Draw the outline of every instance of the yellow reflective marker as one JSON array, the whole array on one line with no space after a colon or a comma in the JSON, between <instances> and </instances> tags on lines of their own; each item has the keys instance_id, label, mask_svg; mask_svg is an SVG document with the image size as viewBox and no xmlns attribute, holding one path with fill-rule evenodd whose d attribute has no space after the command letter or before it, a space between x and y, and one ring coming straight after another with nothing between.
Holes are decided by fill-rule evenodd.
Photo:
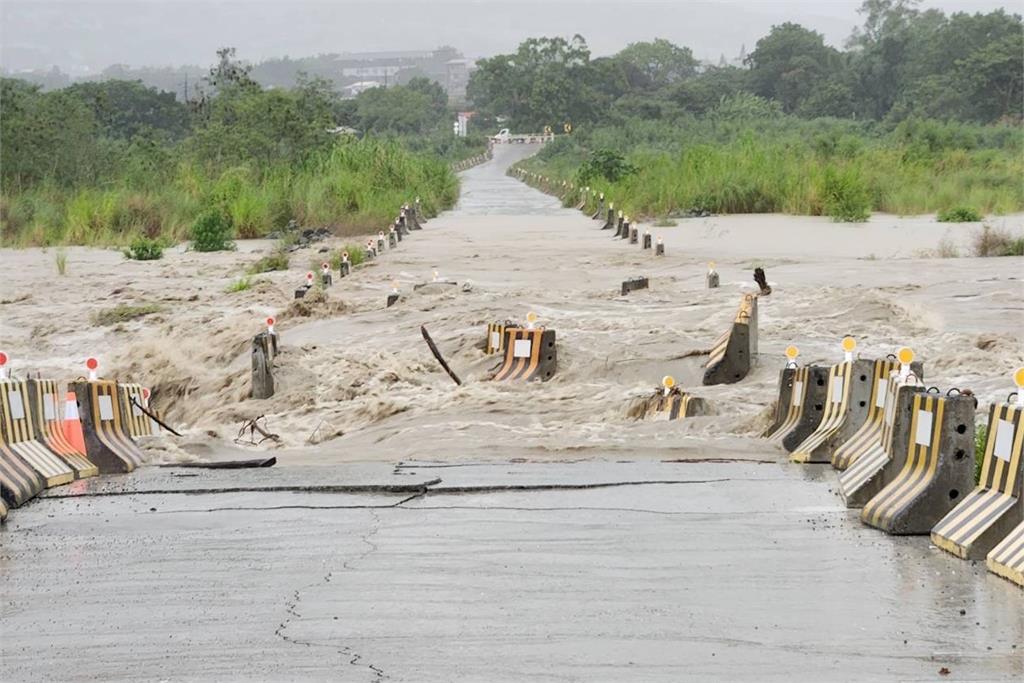
<instances>
[{"instance_id":1,"label":"yellow reflective marker","mask_svg":"<svg viewBox=\"0 0 1024 683\"><path fill-rule=\"evenodd\" d=\"M667 375L662 378L662 385L666 388L671 388L676 384L674 379L671 375Z\"/></svg>"},{"instance_id":2,"label":"yellow reflective marker","mask_svg":"<svg viewBox=\"0 0 1024 683\"><path fill-rule=\"evenodd\" d=\"M908 365L912 363L915 357L913 350L908 347L903 347L898 350L897 355L898 360L901 364Z\"/></svg>"},{"instance_id":3,"label":"yellow reflective marker","mask_svg":"<svg viewBox=\"0 0 1024 683\"><path fill-rule=\"evenodd\" d=\"M848 353L852 353L856 349L857 345L856 341L853 337L847 336L842 340L841 344L844 351Z\"/></svg>"},{"instance_id":4,"label":"yellow reflective marker","mask_svg":"<svg viewBox=\"0 0 1024 683\"><path fill-rule=\"evenodd\" d=\"M1016 370L1013 377L1015 383L1018 388L1024 389L1024 366Z\"/></svg>"},{"instance_id":5,"label":"yellow reflective marker","mask_svg":"<svg viewBox=\"0 0 1024 683\"><path fill-rule=\"evenodd\" d=\"M531 311L527 314L526 318L528 322L533 323L537 321L538 317L536 313Z\"/></svg>"},{"instance_id":6,"label":"yellow reflective marker","mask_svg":"<svg viewBox=\"0 0 1024 683\"><path fill-rule=\"evenodd\" d=\"M785 350L785 354L789 360L794 360L799 356L799 351L797 347L793 345L789 345Z\"/></svg>"},{"instance_id":7,"label":"yellow reflective marker","mask_svg":"<svg viewBox=\"0 0 1024 683\"><path fill-rule=\"evenodd\" d=\"M609 207L610 209L614 209L614 202L609 202Z\"/></svg>"}]
</instances>

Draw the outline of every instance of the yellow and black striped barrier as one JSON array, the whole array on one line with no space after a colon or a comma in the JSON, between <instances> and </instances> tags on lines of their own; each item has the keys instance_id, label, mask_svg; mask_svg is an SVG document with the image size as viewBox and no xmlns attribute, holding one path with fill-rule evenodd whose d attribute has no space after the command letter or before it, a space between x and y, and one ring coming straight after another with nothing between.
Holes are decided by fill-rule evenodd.
<instances>
[{"instance_id":1,"label":"yellow and black striped barrier","mask_svg":"<svg viewBox=\"0 0 1024 683\"><path fill-rule=\"evenodd\" d=\"M6 520L8 513L8 509L4 499L0 496L0 523Z\"/></svg>"},{"instance_id":2,"label":"yellow and black striped barrier","mask_svg":"<svg viewBox=\"0 0 1024 683\"><path fill-rule=\"evenodd\" d=\"M791 462L806 463L822 463L831 462L832 453L843 437L844 427L851 425L860 426L866 416L868 397L872 383L872 374L879 371L874 361L853 359L853 352L856 348L856 341L851 337L845 337L841 344L846 357L845 361L833 367L829 374L825 398L825 408L821 421L814 431L801 443L794 448L791 457Z\"/></svg>"},{"instance_id":3,"label":"yellow and black striped barrier","mask_svg":"<svg viewBox=\"0 0 1024 683\"><path fill-rule=\"evenodd\" d=\"M84 453L72 444L66 437L63 416L65 402L55 380L31 380L27 380L29 398L32 406L36 437L58 456L73 470L76 480L98 475L98 467L89 461Z\"/></svg>"},{"instance_id":4,"label":"yellow and black striped barrier","mask_svg":"<svg viewBox=\"0 0 1024 683\"><path fill-rule=\"evenodd\" d=\"M485 354L491 355L504 351L505 330L508 323L488 323L487 328L487 334L485 344Z\"/></svg>"},{"instance_id":5,"label":"yellow and black striped barrier","mask_svg":"<svg viewBox=\"0 0 1024 683\"><path fill-rule=\"evenodd\" d=\"M756 294L744 294L738 310L730 329L718 338L712 348L710 356L706 364L702 381L704 385L727 384L741 381L749 372L757 353L758 302Z\"/></svg>"},{"instance_id":6,"label":"yellow and black striped barrier","mask_svg":"<svg viewBox=\"0 0 1024 683\"><path fill-rule=\"evenodd\" d=\"M903 468L896 477L865 505L860 518L866 524L896 535L927 534L938 521L952 509L973 486L974 413L976 401L972 395L939 395L930 391L914 395L908 442L904 445L907 455Z\"/></svg>"},{"instance_id":7,"label":"yellow and black striped barrier","mask_svg":"<svg viewBox=\"0 0 1024 683\"><path fill-rule=\"evenodd\" d=\"M647 418L662 419L670 421L707 414L707 404L703 398L693 396L683 391L676 385L673 377L667 376L662 379L662 387L656 388L651 395L633 399L627 409L627 416L638 420Z\"/></svg>"},{"instance_id":8,"label":"yellow and black striped barrier","mask_svg":"<svg viewBox=\"0 0 1024 683\"><path fill-rule=\"evenodd\" d=\"M149 410L148 393L140 384L119 384L121 414L122 422L127 428L128 435L134 439L156 435L160 432L158 425L142 409Z\"/></svg>"},{"instance_id":9,"label":"yellow and black striped barrier","mask_svg":"<svg viewBox=\"0 0 1024 683\"><path fill-rule=\"evenodd\" d=\"M37 433L26 380L0 380L0 405L2 405L2 421L0 427L6 447L28 465L40 476L47 487L57 486L75 480L75 472L43 443L37 440Z\"/></svg>"},{"instance_id":10,"label":"yellow and black striped barrier","mask_svg":"<svg viewBox=\"0 0 1024 683\"><path fill-rule=\"evenodd\" d=\"M506 327L503 334L504 356L503 362L492 379L496 381L517 380L536 380L547 381L554 375L557 368L557 356L555 342L555 331L551 329ZM536 317L532 312L528 318L531 326Z\"/></svg>"},{"instance_id":11,"label":"yellow and black striped barrier","mask_svg":"<svg viewBox=\"0 0 1024 683\"><path fill-rule=\"evenodd\" d=\"M992 572L1024 587L1024 521L1016 527L1000 542L996 545L986 558L987 568Z\"/></svg>"},{"instance_id":12,"label":"yellow and black striped barrier","mask_svg":"<svg viewBox=\"0 0 1024 683\"><path fill-rule=\"evenodd\" d=\"M800 352L796 346L791 345L786 348L785 353L787 360L786 364L779 374L778 395L774 407L775 412L772 423L761 433L761 438L772 438L788 420L792 406L792 395L794 387L794 382L798 367L796 360Z\"/></svg>"},{"instance_id":13,"label":"yellow and black striped barrier","mask_svg":"<svg viewBox=\"0 0 1024 683\"><path fill-rule=\"evenodd\" d=\"M1021 502L1024 473L1024 408L1005 404L993 404L990 409L987 436L978 486L931 530L931 539L935 545L963 559L982 559L1016 526L1024 519L1024 507Z\"/></svg>"},{"instance_id":14,"label":"yellow and black striped barrier","mask_svg":"<svg viewBox=\"0 0 1024 683\"><path fill-rule=\"evenodd\" d=\"M799 369L794 378L794 384L791 395L791 404L786 423L774 434L770 437L770 441L780 444L785 450L790 452L807 438L819 426L824 411L828 378L831 370L830 366L806 366Z\"/></svg>"},{"instance_id":15,"label":"yellow and black striped barrier","mask_svg":"<svg viewBox=\"0 0 1024 683\"><path fill-rule=\"evenodd\" d=\"M914 376L909 375L890 378L886 390L881 429L876 438L867 438L853 445L848 455L852 464L839 474L839 491L847 506L853 508L862 507L896 477L905 464L914 397L925 389Z\"/></svg>"},{"instance_id":16,"label":"yellow and black striped barrier","mask_svg":"<svg viewBox=\"0 0 1024 683\"><path fill-rule=\"evenodd\" d=\"M142 453L126 431L122 421L122 412L117 382L103 380L75 381L69 387L76 395L88 459L99 467L101 473L130 472L142 464Z\"/></svg>"},{"instance_id":17,"label":"yellow and black striped barrier","mask_svg":"<svg viewBox=\"0 0 1024 683\"><path fill-rule=\"evenodd\" d=\"M871 378L870 390L867 399L867 410L865 418L859 428L836 448L831 458L832 467L841 471L846 469L856 460L864 445L877 442L882 432L886 394L891 375L897 370L897 362L887 359L875 360Z\"/></svg>"},{"instance_id":18,"label":"yellow and black striped barrier","mask_svg":"<svg viewBox=\"0 0 1024 683\"><path fill-rule=\"evenodd\" d=\"M12 507L18 507L34 497L46 487L44 480L17 454L10 449L2 433L0 433L0 497L9 502Z\"/></svg>"}]
</instances>

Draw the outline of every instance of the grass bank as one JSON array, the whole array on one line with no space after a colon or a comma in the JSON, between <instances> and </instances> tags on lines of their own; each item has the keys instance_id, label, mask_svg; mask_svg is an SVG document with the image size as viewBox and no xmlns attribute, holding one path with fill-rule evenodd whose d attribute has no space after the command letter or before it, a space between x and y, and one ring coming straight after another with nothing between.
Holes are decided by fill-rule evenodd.
<instances>
[{"instance_id":1,"label":"grass bank","mask_svg":"<svg viewBox=\"0 0 1024 683\"><path fill-rule=\"evenodd\" d=\"M202 211L212 205L220 205L230 217L236 238L261 237L295 219L302 226L327 226L339 234L356 234L380 229L394 218L400 205L419 195L428 214L451 206L458 197L458 182L444 158L411 152L396 142L370 139L341 141L297 167L281 164L267 168L254 165L236 166L215 173L187 161L174 162L156 179L142 183L125 180L95 186L71 188L45 183L11 194L6 187L0 195L0 238L5 246L89 245L124 246L140 236L171 241L187 240L191 226Z\"/></svg>"},{"instance_id":2,"label":"grass bank","mask_svg":"<svg viewBox=\"0 0 1024 683\"><path fill-rule=\"evenodd\" d=\"M637 121L624 125L600 128L557 141L521 164L533 172L595 188L615 200L617 206L637 217L657 218L698 209L718 213L785 213L805 215L830 215L843 220L858 220L874 210L909 216L968 207L986 215L1024 211L1024 139L1020 125L978 126L911 120L889 130L878 124L826 119L806 121L789 117L750 121L721 121L712 117L672 123ZM609 152L619 163L608 163Z\"/></svg>"}]
</instances>

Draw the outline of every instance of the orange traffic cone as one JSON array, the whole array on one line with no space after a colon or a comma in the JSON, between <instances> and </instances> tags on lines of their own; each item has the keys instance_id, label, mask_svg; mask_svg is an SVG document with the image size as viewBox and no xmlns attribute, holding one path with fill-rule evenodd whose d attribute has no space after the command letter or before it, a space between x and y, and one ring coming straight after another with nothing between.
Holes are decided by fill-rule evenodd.
<instances>
[{"instance_id":1,"label":"orange traffic cone","mask_svg":"<svg viewBox=\"0 0 1024 683\"><path fill-rule=\"evenodd\" d=\"M63 425L65 439L80 453L86 453L83 431L79 415L76 397L74 392L66 392L65 413Z\"/></svg>"}]
</instances>

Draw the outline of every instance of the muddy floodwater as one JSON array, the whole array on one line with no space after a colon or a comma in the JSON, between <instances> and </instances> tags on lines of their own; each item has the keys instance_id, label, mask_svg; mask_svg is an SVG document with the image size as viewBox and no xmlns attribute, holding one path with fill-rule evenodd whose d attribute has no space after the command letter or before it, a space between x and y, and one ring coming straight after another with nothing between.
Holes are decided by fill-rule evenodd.
<instances>
[{"instance_id":1,"label":"muddy floodwater","mask_svg":"<svg viewBox=\"0 0 1024 683\"><path fill-rule=\"evenodd\" d=\"M842 336L854 336L865 359L913 347L931 386L974 390L982 410L1009 394L1013 369L1024 364L1024 258L968 258L977 224L940 224L932 217L875 216L865 224L838 224L814 216L712 216L649 230L666 244L664 258L612 238L597 223L505 175L506 166L536 149L499 147L494 160L463 173L461 201L380 258L329 288L325 301L294 302L292 292L332 249L357 240L330 239L293 253L289 271L253 276L249 290L225 291L273 242L241 241L236 252L197 254L177 246L156 262L133 262L112 250L68 248L67 274L57 276L53 250L0 250L6 273L0 292L0 335L16 376L78 377L88 356L99 358L101 374L151 386L157 407L184 435L144 442L149 467L54 488L11 514L0 536L0 680L289 680L416 681L940 680L1021 680L1024 676L1024 594L1019 587L933 547L927 537L890 537L866 526L841 502L831 466L799 466L757 435L768 425L784 348L795 343L803 363L838 363ZM532 313L557 334L558 373L546 384L489 382L498 359L483 352L486 324ZM759 365L737 385L700 386L703 356L730 323L755 266L764 267L774 293L760 299ZM711 415L672 422L632 421L625 412L631 398L651 390L665 374L709 402ZM249 339L274 315L281 338L274 398L249 401ZM270 455L279 463L270 469L213 471L155 465ZM240 424L261 414L280 443L236 443ZM121 305L145 305L157 310L133 320L100 326L96 313ZM442 372L419 335L424 324L464 384L457 386ZM649 278L650 288L621 296L620 282L635 275ZM705 290L707 261L716 261L722 286ZM1020 232L1024 216L993 218L994 223ZM955 246L965 257L937 259L939 244ZM395 281L402 299L384 308ZM413 288L434 279L458 283Z\"/></svg>"}]
</instances>

